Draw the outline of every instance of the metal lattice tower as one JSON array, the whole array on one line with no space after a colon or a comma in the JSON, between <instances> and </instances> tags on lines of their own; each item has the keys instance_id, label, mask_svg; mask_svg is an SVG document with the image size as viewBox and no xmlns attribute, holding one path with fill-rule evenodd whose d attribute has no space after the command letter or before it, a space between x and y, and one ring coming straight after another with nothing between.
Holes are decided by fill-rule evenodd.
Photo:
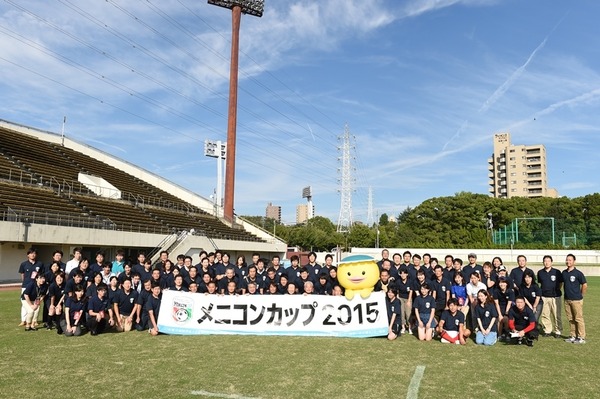
<instances>
[{"instance_id":1,"label":"metal lattice tower","mask_svg":"<svg viewBox=\"0 0 600 399\"><path fill-rule=\"evenodd\" d=\"M374 222L373 213L373 192L372 187L369 187L368 192L368 199L367 220L367 226L372 226Z\"/></svg>"},{"instance_id":2,"label":"metal lattice tower","mask_svg":"<svg viewBox=\"0 0 600 399\"><path fill-rule=\"evenodd\" d=\"M350 140L354 138L350 134L348 125L346 123L345 127L344 134L337 139L342 141L342 145L337 149L341 152L341 156L337 159L341 161L342 166L338 169L341 173L341 179L339 180L341 184L341 189L339 190L341 194L341 202L339 218L338 219L337 232L347 232L352 225L353 221L352 202L352 196L354 180L352 173L353 169L351 163L351 149L354 148Z\"/></svg>"}]
</instances>

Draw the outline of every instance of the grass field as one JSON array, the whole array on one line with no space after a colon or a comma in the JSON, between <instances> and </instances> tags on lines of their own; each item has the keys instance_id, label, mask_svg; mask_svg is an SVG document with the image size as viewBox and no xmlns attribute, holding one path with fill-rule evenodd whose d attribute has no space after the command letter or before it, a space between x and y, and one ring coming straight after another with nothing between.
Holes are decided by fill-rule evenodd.
<instances>
[{"instance_id":1,"label":"grass field","mask_svg":"<svg viewBox=\"0 0 600 399\"><path fill-rule=\"evenodd\" d=\"M588 291L584 306L588 342L584 345L569 344L554 338L540 338L533 348L498 343L491 347L480 347L469 341L467 346L444 345L437 341L422 344L414 336L403 336L392 343L383 338L361 339L299 337L227 336L150 336L146 333L110 333L97 336L66 337L57 335L55 331L25 332L18 326L20 304L18 291L0 291L0 398L64 397L175 398L211 397L232 398L405 398L417 365L426 368L418 392L419 398L577 398L600 397L598 366L600 316L596 310L600 305L600 277L588 278ZM564 332L569 332L565 319Z\"/></svg>"}]
</instances>

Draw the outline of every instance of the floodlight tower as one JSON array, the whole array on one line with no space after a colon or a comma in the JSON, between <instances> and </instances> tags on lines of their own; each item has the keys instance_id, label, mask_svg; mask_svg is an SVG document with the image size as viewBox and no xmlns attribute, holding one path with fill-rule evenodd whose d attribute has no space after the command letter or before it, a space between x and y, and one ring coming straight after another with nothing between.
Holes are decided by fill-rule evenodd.
<instances>
[{"instance_id":1,"label":"floodlight tower","mask_svg":"<svg viewBox=\"0 0 600 399\"><path fill-rule=\"evenodd\" d=\"M309 220L313 218L314 216L314 210L312 200L312 188L313 187L309 186L302 189L302 197L307 199L307 219Z\"/></svg>"},{"instance_id":2,"label":"floodlight tower","mask_svg":"<svg viewBox=\"0 0 600 399\"><path fill-rule=\"evenodd\" d=\"M342 166L339 170L341 171L341 187L340 191L341 195L341 201L340 212L338 220L337 231L340 232L347 232L353 223L352 208L352 193L354 180L352 174L353 169L351 163L351 157L350 152L353 147L351 144L351 137L348 125L346 123L344 134L337 139L342 140L342 145L338 148L343 155L337 159L341 160Z\"/></svg>"},{"instance_id":3,"label":"floodlight tower","mask_svg":"<svg viewBox=\"0 0 600 399\"><path fill-rule=\"evenodd\" d=\"M237 113L238 73L239 68L238 64L239 54L239 36L241 17L242 13L260 17L263 15L264 5L264 0L208 0L208 4L212 4L232 10L232 32L230 74L229 102L228 113L227 148L225 183L224 212L224 218L233 223L235 169Z\"/></svg>"}]
</instances>

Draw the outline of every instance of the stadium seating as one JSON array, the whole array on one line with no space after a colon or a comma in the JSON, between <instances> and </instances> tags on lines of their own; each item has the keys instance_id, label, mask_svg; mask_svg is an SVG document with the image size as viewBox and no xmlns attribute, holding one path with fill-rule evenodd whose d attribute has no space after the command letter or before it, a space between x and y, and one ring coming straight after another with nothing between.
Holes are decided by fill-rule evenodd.
<instances>
[{"instance_id":1,"label":"stadium seating","mask_svg":"<svg viewBox=\"0 0 600 399\"><path fill-rule=\"evenodd\" d=\"M35 211L37 223L58 224L77 219L86 226L100 224L100 228L113 228L118 230L163 233L194 229L198 233L214 238L249 241L263 241L242 229L229 227L216 217L184 201L117 168L74 150L8 129L0 128L0 210L5 212L9 209L32 215ZM77 181L80 172L101 177L123 192L122 200L98 197Z\"/></svg>"}]
</instances>

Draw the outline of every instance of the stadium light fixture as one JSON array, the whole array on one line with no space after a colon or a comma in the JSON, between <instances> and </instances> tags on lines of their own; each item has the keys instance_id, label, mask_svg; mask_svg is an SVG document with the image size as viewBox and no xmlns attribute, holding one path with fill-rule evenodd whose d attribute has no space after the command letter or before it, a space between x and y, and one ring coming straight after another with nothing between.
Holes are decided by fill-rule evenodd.
<instances>
[{"instance_id":1,"label":"stadium light fixture","mask_svg":"<svg viewBox=\"0 0 600 399\"><path fill-rule=\"evenodd\" d=\"M225 180L225 191L223 211L223 215L226 221L233 223L234 219L234 195L236 140L237 114L237 102L239 61L239 36L241 17L242 13L260 17L263 15L264 5L264 0L208 0L208 4L224 7L232 10L232 29L231 52L230 77L228 116L227 143L226 171Z\"/></svg>"},{"instance_id":2,"label":"stadium light fixture","mask_svg":"<svg viewBox=\"0 0 600 399\"><path fill-rule=\"evenodd\" d=\"M240 6L242 14L248 14L253 16L262 17L264 9L264 0L208 0L208 4L210 4L230 9L232 9L236 6Z\"/></svg>"}]
</instances>

